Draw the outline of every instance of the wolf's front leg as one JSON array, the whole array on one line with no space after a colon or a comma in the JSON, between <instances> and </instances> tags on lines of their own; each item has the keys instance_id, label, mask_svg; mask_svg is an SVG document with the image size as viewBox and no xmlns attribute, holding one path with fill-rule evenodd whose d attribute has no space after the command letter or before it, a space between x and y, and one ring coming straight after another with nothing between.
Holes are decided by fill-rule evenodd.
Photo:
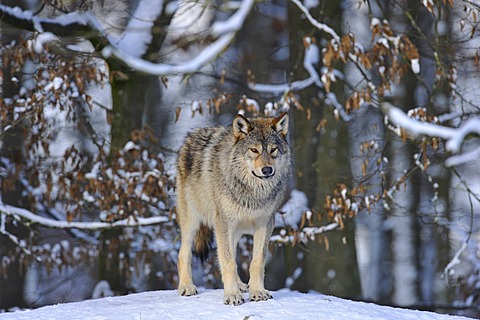
<instances>
[{"instance_id":1,"label":"wolf's front leg","mask_svg":"<svg viewBox=\"0 0 480 320\"><path fill-rule=\"evenodd\" d=\"M234 230L236 226L232 226L230 221L228 221L219 214L216 218L215 225L215 232L217 243L217 250L224 287L224 303L230 305L239 305L245 302L239 286L236 260L235 253L235 247L236 247Z\"/></svg>"},{"instance_id":2,"label":"wolf's front leg","mask_svg":"<svg viewBox=\"0 0 480 320\"><path fill-rule=\"evenodd\" d=\"M250 267L249 296L249 300L253 301L269 300L272 296L264 287L264 280L265 258L270 238L273 230L274 222L274 215L267 221L258 221L255 227L254 234L254 240L252 260Z\"/></svg>"}]
</instances>

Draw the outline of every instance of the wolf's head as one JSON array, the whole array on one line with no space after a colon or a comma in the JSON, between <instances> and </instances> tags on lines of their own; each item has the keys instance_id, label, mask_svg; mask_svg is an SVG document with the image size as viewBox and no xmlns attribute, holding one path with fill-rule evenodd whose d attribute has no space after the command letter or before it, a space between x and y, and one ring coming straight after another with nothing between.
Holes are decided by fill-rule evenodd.
<instances>
[{"instance_id":1,"label":"wolf's head","mask_svg":"<svg viewBox=\"0 0 480 320\"><path fill-rule=\"evenodd\" d=\"M290 150L286 138L288 131L288 114L284 113L276 118L252 118L246 119L241 115L237 115L233 122L233 131L236 143L236 150L241 152L239 156L246 165L250 174L259 179L267 180L275 176L280 169L282 174L289 173L290 159Z\"/></svg>"}]
</instances>

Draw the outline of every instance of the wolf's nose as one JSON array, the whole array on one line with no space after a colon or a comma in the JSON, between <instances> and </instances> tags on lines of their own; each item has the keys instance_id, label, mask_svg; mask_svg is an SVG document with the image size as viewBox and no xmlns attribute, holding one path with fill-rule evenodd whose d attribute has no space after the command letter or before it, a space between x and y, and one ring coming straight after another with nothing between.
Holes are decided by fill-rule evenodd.
<instances>
[{"instance_id":1,"label":"wolf's nose","mask_svg":"<svg viewBox=\"0 0 480 320\"><path fill-rule=\"evenodd\" d=\"M263 175L266 176L270 176L272 175L274 171L273 167L269 166L266 166L261 169Z\"/></svg>"}]
</instances>

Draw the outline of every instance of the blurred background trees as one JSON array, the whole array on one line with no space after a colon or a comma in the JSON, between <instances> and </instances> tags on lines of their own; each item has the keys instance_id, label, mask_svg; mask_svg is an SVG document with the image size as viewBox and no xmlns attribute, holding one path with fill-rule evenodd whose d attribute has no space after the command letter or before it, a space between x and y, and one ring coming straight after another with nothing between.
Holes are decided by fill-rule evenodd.
<instances>
[{"instance_id":1,"label":"blurred background trees","mask_svg":"<svg viewBox=\"0 0 480 320\"><path fill-rule=\"evenodd\" d=\"M175 223L173 182L176 151L187 131L198 126L229 125L235 113L274 115L289 109L293 126L290 138L295 157L291 199L278 215L267 274L268 289L316 290L328 294L401 306L479 315L480 253L479 243L478 126L478 19L480 6L470 1L303 1L207 1L201 2L148 0L126 1L82 1L4 1L0 7L1 30L0 165L0 308L29 307L101 296L157 289L173 289L176 285L176 255L179 235ZM220 286L214 260L197 267L197 281L208 287ZM241 242L239 263L246 271L251 240L246 236Z\"/></svg>"}]
</instances>

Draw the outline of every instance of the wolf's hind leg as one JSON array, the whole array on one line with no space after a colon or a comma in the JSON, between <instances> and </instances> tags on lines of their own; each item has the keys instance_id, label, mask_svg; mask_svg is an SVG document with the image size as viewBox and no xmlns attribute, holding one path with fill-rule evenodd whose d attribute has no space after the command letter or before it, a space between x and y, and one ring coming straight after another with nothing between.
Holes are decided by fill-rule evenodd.
<instances>
[{"instance_id":1,"label":"wolf's hind leg","mask_svg":"<svg viewBox=\"0 0 480 320\"><path fill-rule=\"evenodd\" d=\"M179 201L177 208L179 219L178 220L181 230L181 245L178 258L178 269L179 279L178 294L184 296L188 296L197 294L197 287L193 284L192 273L192 269L191 265L192 261L192 247L195 236L200 224L197 220L192 218L186 205L183 201Z\"/></svg>"}]
</instances>

